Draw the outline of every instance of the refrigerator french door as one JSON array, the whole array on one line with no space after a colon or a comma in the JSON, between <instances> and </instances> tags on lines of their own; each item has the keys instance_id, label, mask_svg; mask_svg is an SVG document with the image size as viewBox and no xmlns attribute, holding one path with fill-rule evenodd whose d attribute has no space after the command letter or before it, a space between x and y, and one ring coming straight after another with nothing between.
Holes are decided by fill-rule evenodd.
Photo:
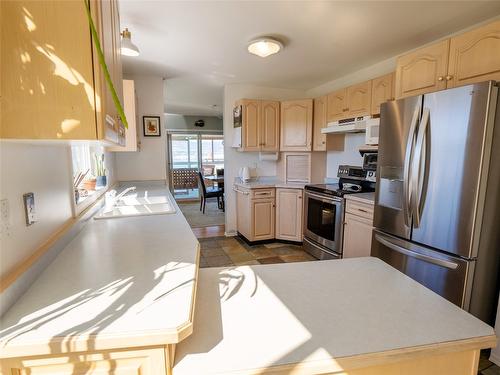
<instances>
[{"instance_id":1,"label":"refrigerator french door","mask_svg":"<svg viewBox=\"0 0 500 375\"><path fill-rule=\"evenodd\" d=\"M491 304L498 296L498 282L499 252L493 243L500 247L498 231L493 229L499 222L499 181L500 155L499 116L497 112L498 90L494 82L481 83L385 103L381 109L381 116L376 195L372 255L380 258L459 306L470 311L485 321L489 320Z\"/></svg>"}]
</instances>

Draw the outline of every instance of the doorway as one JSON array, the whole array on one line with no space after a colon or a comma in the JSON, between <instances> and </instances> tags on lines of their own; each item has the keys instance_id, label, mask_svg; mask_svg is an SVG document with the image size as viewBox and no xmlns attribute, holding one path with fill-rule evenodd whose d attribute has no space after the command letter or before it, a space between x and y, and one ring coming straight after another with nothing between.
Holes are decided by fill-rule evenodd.
<instances>
[{"instance_id":1,"label":"doorway","mask_svg":"<svg viewBox=\"0 0 500 375\"><path fill-rule=\"evenodd\" d=\"M197 176L198 172L201 172L203 176L216 176L218 173L223 175L224 163L224 144L223 135L219 133L185 132L169 132L167 136L169 155L168 161L169 183L171 192L176 200L199 200L200 196L198 185ZM212 187L218 184L205 180L206 187Z\"/></svg>"}]
</instances>

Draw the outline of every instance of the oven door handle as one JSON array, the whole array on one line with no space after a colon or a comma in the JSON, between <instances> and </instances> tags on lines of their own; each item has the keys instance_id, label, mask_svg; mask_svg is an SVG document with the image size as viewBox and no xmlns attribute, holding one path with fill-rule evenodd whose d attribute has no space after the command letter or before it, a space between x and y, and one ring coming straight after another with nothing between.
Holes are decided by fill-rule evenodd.
<instances>
[{"instance_id":1,"label":"oven door handle","mask_svg":"<svg viewBox=\"0 0 500 375\"><path fill-rule=\"evenodd\" d=\"M305 192L306 196L308 196L312 198L318 199L324 202L331 203L342 202L342 199L333 197L332 198L323 196L318 194L312 193L308 191Z\"/></svg>"}]
</instances>

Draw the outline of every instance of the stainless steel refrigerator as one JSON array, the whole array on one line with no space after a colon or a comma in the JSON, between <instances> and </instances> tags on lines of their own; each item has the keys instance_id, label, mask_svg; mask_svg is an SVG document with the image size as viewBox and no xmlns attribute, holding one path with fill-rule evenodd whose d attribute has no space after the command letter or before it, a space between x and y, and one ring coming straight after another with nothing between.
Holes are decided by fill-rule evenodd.
<instances>
[{"instance_id":1,"label":"stainless steel refrigerator","mask_svg":"<svg viewBox=\"0 0 500 375\"><path fill-rule=\"evenodd\" d=\"M500 106L497 83L485 82L389 102L382 105L381 113L373 239L371 253L484 321L492 323L498 295L500 256Z\"/></svg>"}]
</instances>

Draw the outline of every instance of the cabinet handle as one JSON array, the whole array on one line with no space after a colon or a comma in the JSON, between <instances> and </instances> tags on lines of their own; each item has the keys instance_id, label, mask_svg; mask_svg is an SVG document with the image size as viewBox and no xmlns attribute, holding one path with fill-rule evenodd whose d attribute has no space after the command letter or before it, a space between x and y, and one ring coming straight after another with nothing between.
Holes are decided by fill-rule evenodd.
<instances>
[{"instance_id":1,"label":"cabinet handle","mask_svg":"<svg viewBox=\"0 0 500 375\"><path fill-rule=\"evenodd\" d=\"M453 79L453 76L452 75L448 75L445 77L447 81L449 81Z\"/></svg>"},{"instance_id":2,"label":"cabinet handle","mask_svg":"<svg viewBox=\"0 0 500 375\"><path fill-rule=\"evenodd\" d=\"M369 212L363 209L358 208L358 211L366 213Z\"/></svg>"},{"instance_id":3,"label":"cabinet handle","mask_svg":"<svg viewBox=\"0 0 500 375\"><path fill-rule=\"evenodd\" d=\"M301 195L300 197L299 195L298 199L302 199Z\"/></svg>"},{"instance_id":4,"label":"cabinet handle","mask_svg":"<svg viewBox=\"0 0 500 375\"><path fill-rule=\"evenodd\" d=\"M436 79L439 81L443 81L444 80L443 76L440 76Z\"/></svg>"},{"instance_id":5,"label":"cabinet handle","mask_svg":"<svg viewBox=\"0 0 500 375\"><path fill-rule=\"evenodd\" d=\"M344 108L343 111L344 112L348 111L350 109L348 108Z\"/></svg>"},{"instance_id":6,"label":"cabinet handle","mask_svg":"<svg viewBox=\"0 0 500 375\"><path fill-rule=\"evenodd\" d=\"M323 141L322 140L322 144L325 144L327 142Z\"/></svg>"}]
</instances>

